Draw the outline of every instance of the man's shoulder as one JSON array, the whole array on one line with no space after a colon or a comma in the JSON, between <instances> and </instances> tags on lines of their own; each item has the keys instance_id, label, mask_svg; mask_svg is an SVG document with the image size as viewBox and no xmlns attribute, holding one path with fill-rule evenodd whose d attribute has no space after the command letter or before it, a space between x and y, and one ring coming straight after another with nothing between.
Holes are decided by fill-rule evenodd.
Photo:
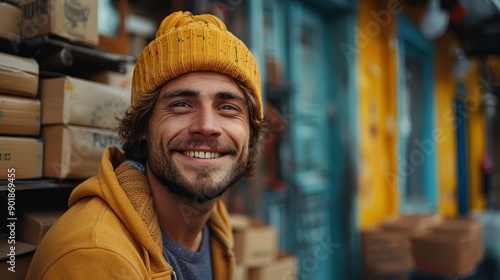
<instances>
[{"instance_id":1,"label":"man's shoulder","mask_svg":"<svg viewBox=\"0 0 500 280\"><path fill-rule=\"evenodd\" d=\"M51 252L55 255L61 254L82 248L102 248L108 250L120 250L125 247L129 246L133 246L135 242L131 234L124 224L104 200L98 197L92 197L83 199L74 205L60 217L47 233L39 246L39 250Z\"/></svg>"}]
</instances>

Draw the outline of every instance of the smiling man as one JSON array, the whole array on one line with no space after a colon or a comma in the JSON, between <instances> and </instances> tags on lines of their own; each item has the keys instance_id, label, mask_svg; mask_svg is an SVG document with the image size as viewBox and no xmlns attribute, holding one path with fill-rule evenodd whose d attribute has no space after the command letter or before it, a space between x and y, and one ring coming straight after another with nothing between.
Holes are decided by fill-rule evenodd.
<instances>
[{"instance_id":1,"label":"smiling man","mask_svg":"<svg viewBox=\"0 0 500 280\"><path fill-rule=\"evenodd\" d=\"M260 76L254 57L244 43L230 33L219 19L210 15L193 16L190 12L175 12L163 20L154 39L139 56L134 73L131 106L121 122L120 134L123 139L123 153L116 148L109 148L104 152L98 174L75 188L69 200L70 208L47 233L36 252L27 275L28 279L233 279L235 261L233 251L233 240L226 210L220 196L239 179L253 170L258 154L258 145L265 126L262 109Z\"/></svg>"}]
</instances>

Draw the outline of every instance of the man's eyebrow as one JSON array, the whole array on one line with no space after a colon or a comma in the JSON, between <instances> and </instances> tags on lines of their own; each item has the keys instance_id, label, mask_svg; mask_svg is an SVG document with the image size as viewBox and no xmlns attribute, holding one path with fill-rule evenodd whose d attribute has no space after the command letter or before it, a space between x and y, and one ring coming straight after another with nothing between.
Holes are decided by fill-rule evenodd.
<instances>
[{"instance_id":1,"label":"man's eyebrow","mask_svg":"<svg viewBox=\"0 0 500 280\"><path fill-rule=\"evenodd\" d=\"M164 100L179 97L194 97L199 96L200 93L198 91L183 89L179 90L175 90L167 92L160 97L161 100Z\"/></svg>"},{"instance_id":2,"label":"man's eyebrow","mask_svg":"<svg viewBox=\"0 0 500 280\"><path fill-rule=\"evenodd\" d=\"M167 92L160 97L160 100L166 100L178 97L196 97L200 95L200 92L193 90L185 89L181 89L179 90L175 90ZM235 100L246 103L246 99L240 94L229 91L221 91L223 92L218 92L214 95L214 99L225 100Z\"/></svg>"},{"instance_id":3,"label":"man's eyebrow","mask_svg":"<svg viewBox=\"0 0 500 280\"><path fill-rule=\"evenodd\" d=\"M240 101L245 103L246 101L244 97L243 97L239 94L232 92L219 92L215 95L215 99L230 100L235 100Z\"/></svg>"}]
</instances>

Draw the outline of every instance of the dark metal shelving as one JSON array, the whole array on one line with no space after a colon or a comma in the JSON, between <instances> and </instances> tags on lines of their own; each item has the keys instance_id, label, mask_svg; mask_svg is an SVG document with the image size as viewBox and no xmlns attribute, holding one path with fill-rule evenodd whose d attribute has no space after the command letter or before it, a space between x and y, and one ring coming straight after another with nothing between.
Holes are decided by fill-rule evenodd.
<instances>
[{"instance_id":1,"label":"dark metal shelving","mask_svg":"<svg viewBox=\"0 0 500 280\"><path fill-rule=\"evenodd\" d=\"M73 188L83 181L81 180L70 180L48 179L34 179L30 180L16 180L13 182L15 186L15 190L18 191L24 190L43 189L69 188ZM0 180L0 192L7 191L9 182L6 180Z\"/></svg>"},{"instance_id":2,"label":"dark metal shelving","mask_svg":"<svg viewBox=\"0 0 500 280\"><path fill-rule=\"evenodd\" d=\"M104 51L90 47L66 41L61 38L51 35L44 35L25 40L20 43L18 47L18 54L22 56L35 58L40 65L40 70L56 72L73 76L80 77L95 73L104 70L110 70L122 73L127 72L124 64L129 62L134 63L136 58L132 56L118 54Z\"/></svg>"},{"instance_id":3,"label":"dark metal shelving","mask_svg":"<svg viewBox=\"0 0 500 280\"><path fill-rule=\"evenodd\" d=\"M135 63L136 58L132 56L113 53L100 50L93 47L78 44L53 35L42 35L24 40L20 42L11 40L4 38L0 38L0 51L11 54L23 57L34 58L39 65L41 71L58 73L78 77L85 77L100 71L109 70L121 73L126 73L125 63Z\"/></svg>"}]
</instances>

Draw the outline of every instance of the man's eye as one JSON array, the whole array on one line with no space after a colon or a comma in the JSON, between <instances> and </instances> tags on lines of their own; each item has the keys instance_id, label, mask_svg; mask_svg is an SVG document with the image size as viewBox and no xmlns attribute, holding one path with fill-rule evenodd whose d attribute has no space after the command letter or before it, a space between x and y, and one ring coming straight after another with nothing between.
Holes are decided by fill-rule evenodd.
<instances>
[{"instance_id":1,"label":"man's eye","mask_svg":"<svg viewBox=\"0 0 500 280\"><path fill-rule=\"evenodd\" d=\"M226 104L227 105L223 105L221 108L221 109L226 110L238 110L238 109L237 107L232 105Z\"/></svg>"},{"instance_id":2,"label":"man's eye","mask_svg":"<svg viewBox=\"0 0 500 280\"><path fill-rule=\"evenodd\" d=\"M187 107L188 105L188 103L187 102L179 101L181 102L176 102L171 104L170 106L173 107Z\"/></svg>"}]
</instances>

